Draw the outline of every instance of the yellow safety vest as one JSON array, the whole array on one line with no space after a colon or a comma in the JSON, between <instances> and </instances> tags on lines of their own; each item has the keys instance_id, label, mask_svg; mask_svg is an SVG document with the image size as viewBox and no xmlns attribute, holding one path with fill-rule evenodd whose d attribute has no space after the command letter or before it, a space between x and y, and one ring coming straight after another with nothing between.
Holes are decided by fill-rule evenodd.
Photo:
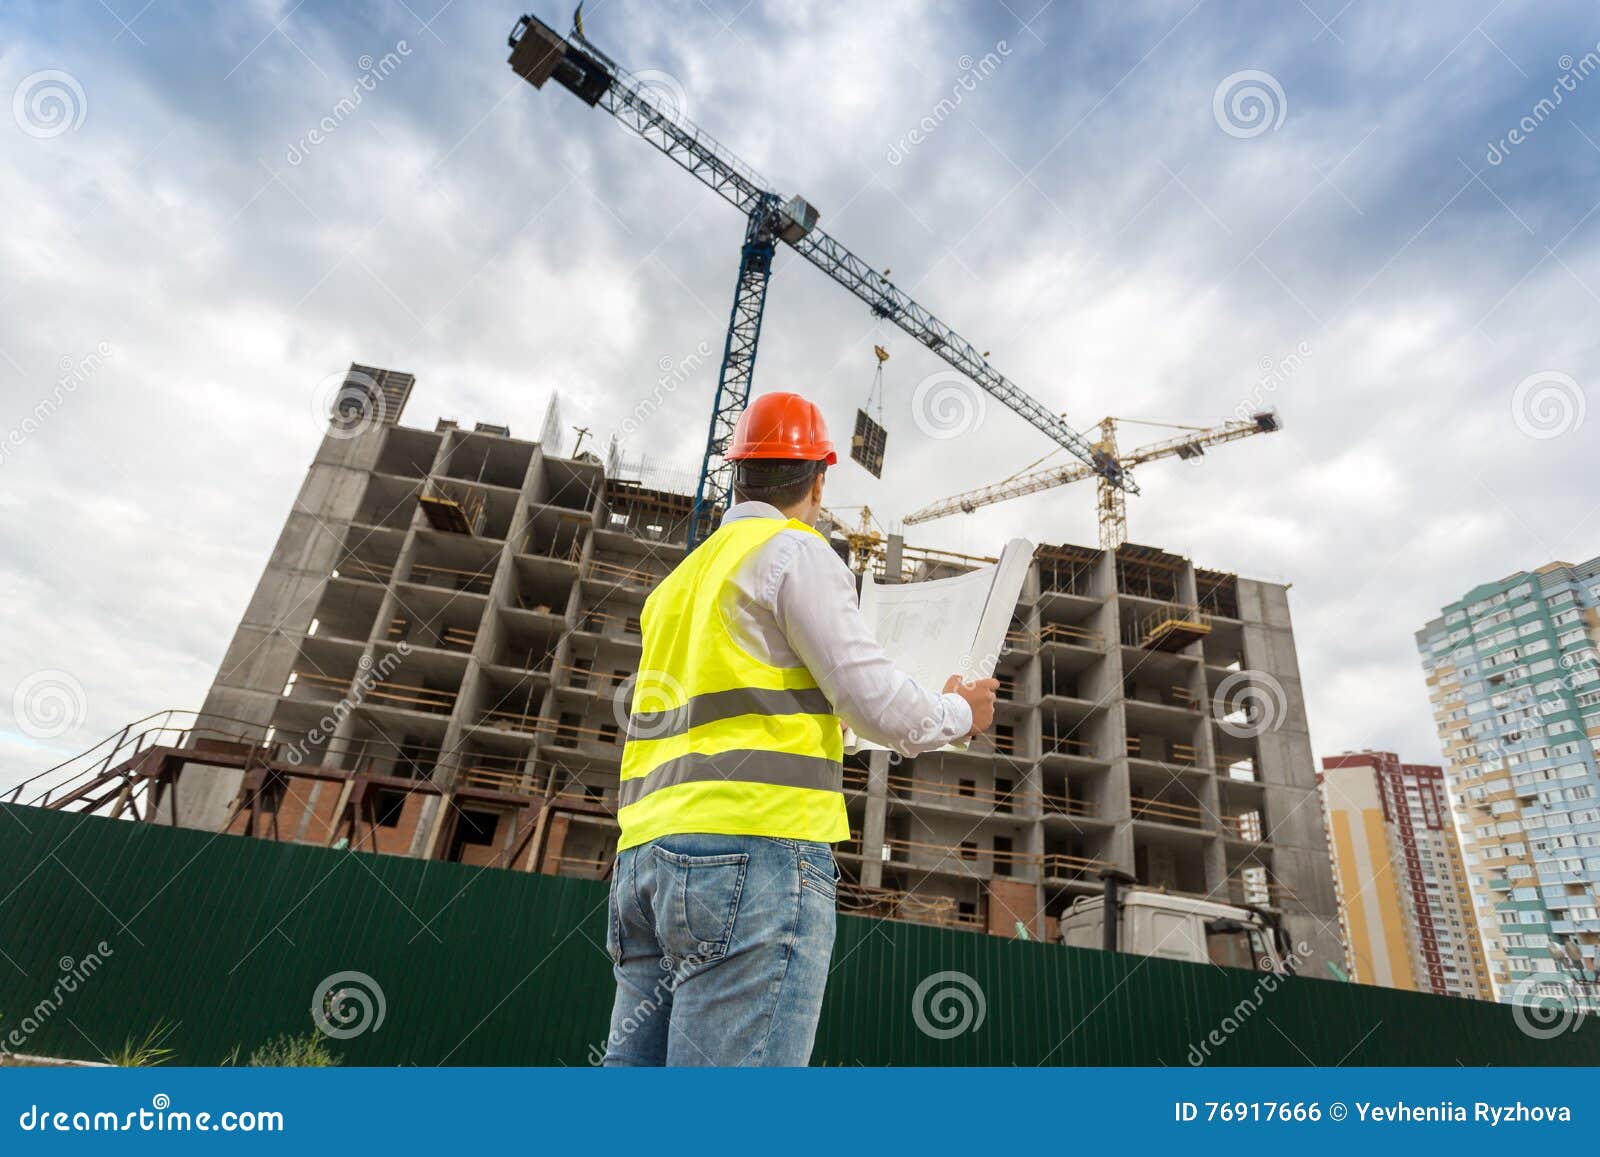
<instances>
[{"instance_id":1,"label":"yellow safety vest","mask_svg":"<svg viewBox=\"0 0 1600 1157\"><path fill-rule=\"evenodd\" d=\"M667 835L696 833L759 836L829 842L848 839L849 829L842 787L842 733L839 719L806 667L778 667L759 661L738 645L724 620L721 601L739 563L785 528L819 533L796 519L747 518L725 524L696 549L649 595L642 613L643 653L633 692L620 776L618 851Z\"/></svg>"}]
</instances>

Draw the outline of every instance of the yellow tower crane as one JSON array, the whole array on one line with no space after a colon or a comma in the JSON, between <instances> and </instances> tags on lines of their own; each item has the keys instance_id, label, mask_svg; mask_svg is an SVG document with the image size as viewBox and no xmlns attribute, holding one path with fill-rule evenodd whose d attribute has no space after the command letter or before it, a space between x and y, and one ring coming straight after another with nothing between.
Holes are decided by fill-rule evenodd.
<instances>
[{"instance_id":1,"label":"yellow tower crane","mask_svg":"<svg viewBox=\"0 0 1600 1157\"><path fill-rule=\"evenodd\" d=\"M1123 470L1162 458L1192 459L1202 456L1208 447L1279 430L1282 424L1274 411L1267 410L1211 427L1196 427L1108 417L1099 423L1100 437L1093 447L1096 455L1118 462ZM1095 468L1082 464L1040 467L1038 462L1000 482L943 499L905 516L905 525L919 524L958 513L971 513L982 507L1096 476ZM1105 484L1101 473L1102 484L1096 489L1100 545L1104 549L1115 549L1127 540L1126 492L1117 486ZM1123 456L1117 449L1117 428L1118 421L1183 430L1183 434L1144 446Z\"/></svg>"},{"instance_id":2,"label":"yellow tower crane","mask_svg":"<svg viewBox=\"0 0 1600 1157\"><path fill-rule=\"evenodd\" d=\"M882 553L886 538L869 505L839 507L838 511L860 510L860 521L853 527L842 518L838 512L824 508L821 512L822 519L832 523L839 531L848 545L852 556L852 568L859 572L869 568L876 556Z\"/></svg>"}]
</instances>

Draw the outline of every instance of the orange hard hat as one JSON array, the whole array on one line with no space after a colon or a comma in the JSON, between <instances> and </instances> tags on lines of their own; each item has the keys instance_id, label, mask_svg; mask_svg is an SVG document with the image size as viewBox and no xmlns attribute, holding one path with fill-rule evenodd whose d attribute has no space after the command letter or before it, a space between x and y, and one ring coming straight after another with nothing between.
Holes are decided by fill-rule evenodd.
<instances>
[{"instance_id":1,"label":"orange hard hat","mask_svg":"<svg viewBox=\"0 0 1600 1157\"><path fill-rule=\"evenodd\" d=\"M725 458L730 461L764 459L823 461L829 466L837 464L837 457L820 409L808 400L795 393L769 393L756 398L738 418Z\"/></svg>"}]
</instances>

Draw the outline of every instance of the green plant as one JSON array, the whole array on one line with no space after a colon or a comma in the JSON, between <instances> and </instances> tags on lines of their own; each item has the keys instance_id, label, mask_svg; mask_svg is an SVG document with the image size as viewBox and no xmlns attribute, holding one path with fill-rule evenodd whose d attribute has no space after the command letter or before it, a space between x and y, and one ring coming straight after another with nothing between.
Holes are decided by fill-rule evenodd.
<instances>
[{"instance_id":1,"label":"green plant","mask_svg":"<svg viewBox=\"0 0 1600 1157\"><path fill-rule=\"evenodd\" d=\"M120 1067L149 1067L164 1064L175 1055L175 1050L165 1045L167 1041L179 1025L163 1020L146 1033L144 1037L137 1040L130 1036L126 1039L121 1047L112 1051L105 1059L111 1064Z\"/></svg>"},{"instance_id":2,"label":"green plant","mask_svg":"<svg viewBox=\"0 0 1600 1157\"><path fill-rule=\"evenodd\" d=\"M318 1033L312 1032L299 1037L284 1033L253 1050L246 1063L251 1067L337 1067L343 1061L329 1049L326 1039Z\"/></svg>"}]
</instances>

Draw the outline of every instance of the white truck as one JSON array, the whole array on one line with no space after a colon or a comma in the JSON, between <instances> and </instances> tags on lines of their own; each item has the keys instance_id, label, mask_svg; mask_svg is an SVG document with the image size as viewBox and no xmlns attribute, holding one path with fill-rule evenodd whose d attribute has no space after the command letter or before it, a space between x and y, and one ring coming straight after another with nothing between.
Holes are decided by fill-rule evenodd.
<instances>
[{"instance_id":1,"label":"white truck","mask_svg":"<svg viewBox=\"0 0 1600 1157\"><path fill-rule=\"evenodd\" d=\"M1117 873L1103 876L1107 886L1100 896L1078 898L1060 918L1060 941L1067 946L1093 948L1287 975L1294 971L1286 936L1276 915L1265 908L1234 905L1133 887L1131 878Z\"/></svg>"}]
</instances>

